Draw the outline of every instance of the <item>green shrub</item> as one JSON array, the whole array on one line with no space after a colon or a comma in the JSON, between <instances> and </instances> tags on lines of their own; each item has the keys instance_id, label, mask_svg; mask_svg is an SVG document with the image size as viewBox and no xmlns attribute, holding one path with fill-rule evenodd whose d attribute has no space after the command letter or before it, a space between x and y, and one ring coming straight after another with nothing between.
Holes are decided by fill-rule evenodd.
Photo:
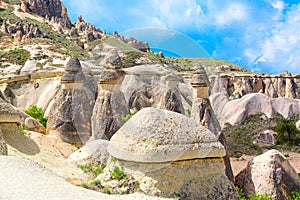
<instances>
[{"instance_id":1,"label":"green shrub","mask_svg":"<svg viewBox=\"0 0 300 200\"><path fill-rule=\"evenodd\" d=\"M94 164L88 164L84 165L81 165L78 167L86 173L89 173L93 175L93 177L97 177L99 174L103 173L103 169L104 169L106 165L105 164L99 165L101 166Z\"/></svg>"},{"instance_id":2,"label":"green shrub","mask_svg":"<svg viewBox=\"0 0 300 200\"><path fill-rule=\"evenodd\" d=\"M289 200L300 200L300 190L299 191L295 191L291 193L293 194L289 197Z\"/></svg>"},{"instance_id":3,"label":"green shrub","mask_svg":"<svg viewBox=\"0 0 300 200\"><path fill-rule=\"evenodd\" d=\"M132 113L131 113L123 117L122 118L123 122L125 123L126 122L136 114L136 112Z\"/></svg>"},{"instance_id":4,"label":"green shrub","mask_svg":"<svg viewBox=\"0 0 300 200\"><path fill-rule=\"evenodd\" d=\"M284 119L282 121L278 123L275 129L278 134L278 142L281 143L288 143L294 145L299 143L300 141L298 136L300 135L300 131L296 128L296 120L292 120Z\"/></svg>"},{"instance_id":5,"label":"green shrub","mask_svg":"<svg viewBox=\"0 0 300 200\"><path fill-rule=\"evenodd\" d=\"M124 173L124 169L119 167L115 167L112 173L112 177L113 179L117 179L119 180L123 179L127 177L125 171Z\"/></svg>"},{"instance_id":6,"label":"green shrub","mask_svg":"<svg viewBox=\"0 0 300 200\"><path fill-rule=\"evenodd\" d=\"M46 128L46 126L48 118L46 116L45 118L44 111L43 112L42 108L38 107L35 105L31 105L25 110L24 111L25 113L36 119Z\"/></svg>"},{"instance_id":7,"label":"green shrub","mask_svg":"<svg viewBox=\"0 0 300 200\"><path fill-rule=\"evenodd\" d=\"M262 194L255 194L257 195L253 195L249 196L249 200L272 200L272 197L269 196L265 194L260 195Z\"/></svg>"}]
</instances>

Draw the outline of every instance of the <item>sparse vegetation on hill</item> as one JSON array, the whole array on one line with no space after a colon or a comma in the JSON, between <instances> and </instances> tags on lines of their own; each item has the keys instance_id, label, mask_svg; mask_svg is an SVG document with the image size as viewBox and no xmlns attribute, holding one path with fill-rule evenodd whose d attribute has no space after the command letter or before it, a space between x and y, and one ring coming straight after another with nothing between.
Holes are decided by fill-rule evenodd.
<instances>
[{"instance_id":1,"label":"sparse vegetation on hill","mask_svg":"<svg viewBox=\"0 0 300 200\"><path fill-rule=\"evenodd\" d=\"M31 56L29 51L26 50L21 48L16 48L12 50L11 50L7 52L6 50L5 52L3 51L1 52L0 57L1 60L5 60L11 63L19 65L24 65L25 63L30 57Z\"/></svg>"},{"instance_id":2,"label":"sparse vegetation on hill","mask_svg":"<svg viewBox=\"0 0 300 200\"><path fill-rule=\"evenodd\" d=\"M299 141L299 135L293 139L294 142L288 142L289 141L284 128L283 129L283 124L288 124L289 127L293 125L296 121L292 119L290 120L283 119L285 118L278 114L271 118L267 118L261 114L256 114L258 115L253 115L249 117L240 125L233 125L227 124L223 131L224 131L226 137L229 150L230 157L239 157L244 154L249 155L258 155L263 153L263 150L273 149L284 150L290 150L296 152L300 152L300 148L297 142L294 141ZM256 138L258 134L263 132L266 130L275 130L273 131L280 130L276 127L278 127L282 130L282 134L278 134L278 136L275 136L277 143L275 146L267 147L261 147L257 145L253 144L253 142Z\"/></svg>"}]
</instances>

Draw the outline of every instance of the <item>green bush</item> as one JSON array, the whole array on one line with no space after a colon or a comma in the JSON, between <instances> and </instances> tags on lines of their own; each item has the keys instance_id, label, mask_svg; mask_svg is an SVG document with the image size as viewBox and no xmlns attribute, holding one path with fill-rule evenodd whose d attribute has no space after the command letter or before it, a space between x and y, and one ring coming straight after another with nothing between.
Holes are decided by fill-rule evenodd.
<instances>
[{"instance_id":1,"label":"green bush","mask_svg":"<svg viewBox=\"0 0 300 200\"><path fill-rule=\"evenodd\" d=\"M48 118L46 116L45 118L44 111L43 112L42 108L38 107L35 105L31 105L25 110L24 111L25 113L36 119L46 128L46 126Z\"/></svg>"},{"instance_id":2,"label":"green bush","mask_svg":"<svg viewBox=\"0 0 300 200\"><path fill-rule=\"evenodd\" d=\"M284 119L282 121L278 123L275 129L278 134L279 134L277 140L278 138L278 143L288 143L293 145L297 145L300 141L299 137L300 133L300 132L296 127L296 120L292 120Z\"/></svg>"},{"instance_id":3,"label":"green bush","mask_svg":"<svg viewBox=\"0 0 300 200\"><path fill-rule=\"evenodd\" d=\"M107 166L104 164L103 164L99 166L95 164L88 164L84 165L81 165L78 167L86 173L89 173L93 175L93 177L97 178L96 177L100 174L103 173L103 169Z\"/></svg>"},{"instance_id":4,"label":"green bush","mask_svg":"<svg viewBox=\"0 0 300 200\"><path fill-rule=\"evenodd\" d=\"M126 174L122 168L116 167L115 167L112 173L113 180L114 179L118 179L119 180L123 179L127 177Z\"/></svg>"},{"instance_id":5,"label":"green bush","mask_svg":"<svg viewBox=\"0 0 300 200\"><path fill-rule=\"evenodd\" d=\"M291 193L293 194L289 197L289 200L300 200L300 190L299 191L295 191Z\"/></svg>"},{"instance_id":6,"label":"green bush","mask_svg":"<svg viewBox=\"0 0 300 200\"><path fill-rule=\"evenodd\" d=\"M273 199L269 196L265 194L260 195L262 194L255 194L257 195L253 195L249 196L249 200L271 200Z\"/></svg>"}]
</instances>

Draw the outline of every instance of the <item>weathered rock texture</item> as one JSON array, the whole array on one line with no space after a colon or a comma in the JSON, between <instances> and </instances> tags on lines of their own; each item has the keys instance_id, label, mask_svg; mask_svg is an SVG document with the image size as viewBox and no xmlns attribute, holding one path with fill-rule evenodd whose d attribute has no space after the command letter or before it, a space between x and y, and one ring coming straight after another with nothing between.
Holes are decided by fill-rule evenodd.
<instances>
[{"instance_id":1,"label":"weathered rock texture","mask_svg":"<svg viewBox=\"0 0 300 200\"><path fill-rule=\"evenodd\" d=\"M282 97L289 98L300 98L300 92L299 88L300 84L300 79L299 75L292 76L290 73L286 72L278 76L264 75L236 75L234 74L230 75L212 76L211 78L213 85L213 92L223 92L231 99L235 99L240 98L246 94L255 93L262 93L272 98Z\"/></svg>"},{"instance_id":2,"label":"weathered rock texture","mask_svg":"<svg viewBox=\"0 0 300 200\"><path fill-rule=\"evenodd\" d=\"M166 90L161 97L160 108L163 109L179 113L184 114L185 114L185 111L182 103L181 96L180 92L177 86L178 84L178 76L177 78L175 74L169 74L166 78L166 82L167 87Z\"/></svg>"},{"instance_id":3,"label":"weathered rock texture","mask_svg":"<svg viewBox=\"0 0 300 200\"><path fill-rule=\"evenodd\" d=\"M7 155L8 151L7 150L7 146L5 141L3 137L3 135L0 127L0 155Z\"/></svg>"},{"instance_id":4,"label":"weathered rock texture","mask_svg":"<svg viewBox=\"0 0 300 200\"><path fill-rule=\"evenodd\" d=\"M47 133L56 135L66 142L80 146L86 142L91 135L91 121L92 111L94 99L90 99L87 91L92 90L89 87L88 83L84 84L86 80L82 72L82 68L80 63L78 59L71 57L66 66L65 71L61 79L61 87L54 99L54 103L53 104L48 118L47 127Z\"/></svg>"},{"instance_id":5,"label":"weathered rock texture","mask_svg":"<svg viewBox=\"0 0 300 200\"><path fill-rule=\"evenodd\" d=\"M3 137L4 134L11 134L17 131L19 132L18 126L17 123L19 123L20 119L18 112L13 108L13 106L8 103L4 101L0 98L0 155L7 155L7 146L5 141Z\"/></svg>"},{"instance_id":6,"label":"weathered rock texture","mask_svg":"<svg viewBox=\"0 0 300 200\"><path fill-rule=\"evenodd\" d=\"M249 162L247 167L237 175L235 182L244 192L246 195L255 194L266 194L271 195L273 199L277 200L286 199L290 196L292 191L300 190L300 179L296 171L292 167L289 163L287 159L279 152L275 150L270 150L264 154L254 158Z\"/></svg>"},{"instance_id":7,"label":"weathered rock texture","mask_svg":"<svg viewBox=\"0 0 300 200\"><path fill-rule=\"evenodd\" d=\"M72 24L70 19L68 16L67 10L60 0L29 0L25 1L23 0L21 6L24 12L31 12L46 18L48 21L58 23L63 27L71 28Z\"/></svg>"},{"instance_id":8,"label":"weathered rock texture","mask_svg":"<svg viewBox=\"0 0 300 200\"><path fill-rule=\"evenodd\" d=\"M168 197L179 197L185 199L239 199L234 187L225 175L224 168L225 167L222 159L226 153L224 148L215 135L205 128L194 121L180 114L173 112L151 108L145 108L133 116L111 139L108 150L112 157L116 158L119 163L141 183L140 188L146 193L159 196Z\"/></svg>"},{"instance_id":9,"label":"weathered rock texture","mask_svg":"<svg viewBox=\"0 0 300 200\"><path fill-rule=\"evenodd\" d=\"M98 94L94 109L93 108L92 124L93 130L92 139L110 139L117 130L124 124L123 117L129 114L129 109L126 102L124 95L120 90L120 85L122 82L124 77L124 73L121 69L122 63L120 58L117 52L110 52L107 59L106 63L106 67L101 74L98 84Z\"/></svg>"},{"instance_id":10,"label":"weathered rock texture","mask_svg":"<svg viewBox=\"0 0 300 200\"><path fill-rule=\"evenodd\" d=\"M150 52L150 48L148 42L143 42L131 37L132 38L126 39L128 38L123 38L125 37L120 35L116 32L112 35L115 37L119 39L127 44L132 47L139 50L146 52Z\"/></svg>"},{"instance_id":11,"label":"weathered rock texture","mask_svg":"<svg viewBox=\"0 0 300 200\"><path fill-rule=\"evenodd\" d=\"M194 73L192 77L191 84L193 88L193 102L192 107L191 118L197 122L201 125L207 128L217 137L219 141L223 144L226 151L226 155L224 158L226 176L233 182L234 178L227 149L226 140L220 126L219 122L216 117L210 103L209 96L210 84L208 78L204 69L201 65Z\"/></svg>"},{"instance_id":12,"label":"weathered rock texture","mask_svg":"<svg viewBox=\"0 0 300 200\"><path fill-rule=\"evenodd\" d=\"M277 112L286 118L291 118L296 115L300 113L300 100L296 99L286 98L270 98L264 94L258 93L248 94L239 99L235 99L230 101L226 95L219 93L210 96L210 100L214 111L222 127L225 123L236 124L241 124L248 116L263 113L270 118L274 116Z\"/></svg>"},{"instance_id":13,"label":"weathered rock texture","mask_svg":"<svg viewBox=\"0 0 300 200\"><path fill-rule=\"evenodd\" d=\"M106 164L106 161L107 163L109 157L109 153L107 151L107 147L109 143L109 141L99 139L101 140L97 140L89 142L81 148L75 152L71 154L68 158L68 162L74 164L78 165L95 164Z\"/></svg>"}]
</instances>

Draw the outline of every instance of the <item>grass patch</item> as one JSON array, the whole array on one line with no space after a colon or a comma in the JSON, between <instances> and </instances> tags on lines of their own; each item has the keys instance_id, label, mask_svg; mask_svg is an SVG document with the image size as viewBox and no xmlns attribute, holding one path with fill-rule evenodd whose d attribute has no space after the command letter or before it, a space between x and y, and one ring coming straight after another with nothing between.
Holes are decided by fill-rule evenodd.
<instances>
[{"instance_id":1,"label":"grass patch","mask_svg":"<svg viewBox=\"0 0 300 200\"><path fill-rule=\"evenodd\" d=\"M8 51L2 51L0 56L1 60L5 60L11 63L19 65L24 65L29 58L30 60L30 52L24 49L20 48L16 48L7 52Z\"/></svg>"},{"instance_id":2,"label":"grass patch","mask_svg":"<svg viewBox=\"0 0 300 200\"><path fill-rule=\"evenodd\" d=\"M87 173L91 174L95 179L99 174L103 173L103 169L107 166L105 164L99 165L101 166L94 164L88 164L84 165L81 165L78 167L86 173Z\"/></svg>"},{"instance_id":3,"label":"grass patch","mask_svg":"<svg viewBox=\"0 0 300 200\"><path fill-rule=\"evenodd\" d=\"M275 130L278 124L282 122L285 119L281 115L277 114L271 119L262 119L265 117L260 117L264 114L256 114L258 115L253 115L249 117L240 125L234 125L226 124L223 130L226 137L230 157L239 157L244 154L249 155L259 155L263 153L263 150L276 149L285 151L289 151L300 152L299 146L291 144L287 142L282 142L280 136L275 136L278 144L274 146L268 147L260 147L252 143L256 138L257 134L264 132L266 130Z\"/></svg>"}]
</instances>

